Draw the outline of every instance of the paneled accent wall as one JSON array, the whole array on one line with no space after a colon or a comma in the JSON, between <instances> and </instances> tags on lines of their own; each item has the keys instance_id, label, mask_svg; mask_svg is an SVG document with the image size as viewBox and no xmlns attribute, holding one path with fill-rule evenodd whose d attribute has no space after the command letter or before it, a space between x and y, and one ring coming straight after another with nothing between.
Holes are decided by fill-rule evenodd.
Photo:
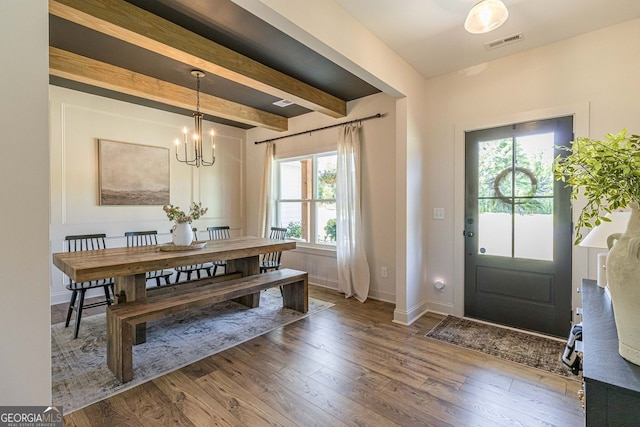
<instances>
[{"instance_id":1,"label":"paneled accent wall","mask_svg":"<svg viewBox=\"0 0 640 427\"><path fill-rule=\"evenodd\" d=\"M192 127L193 119L187 117L83 93L50 85L49 93L51 178L50 185L50 252L64 251L64 237L72 234L106 233L108 247L125 246L124 231L157 230L162 242L169 241L171 224L160 206L98 206L98 171L97 140L101 139L170 148L170 199L172 204L187 208L193 201L200 202L210 209L205 217L192 224L199 229L199 237L206 238L206 226L229 225L233 235L244 235L244 168L245 131L237 128L205 122L204 129L214 128L216 132L216 164L212 167L195 168L176 161L174 139L180 135L183 126ZM51 303L67 302L69 295L64 286L66 278L51 264ZM142 165L146 159L138 159Z\"/></svg>"}]
</instances>

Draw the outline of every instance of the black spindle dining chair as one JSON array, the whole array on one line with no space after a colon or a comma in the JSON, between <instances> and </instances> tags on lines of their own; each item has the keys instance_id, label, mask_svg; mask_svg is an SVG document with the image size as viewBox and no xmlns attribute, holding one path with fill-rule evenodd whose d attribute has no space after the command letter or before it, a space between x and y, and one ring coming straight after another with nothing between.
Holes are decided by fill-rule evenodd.
<instances>
[{"instance_id":1,"label":"black spindle dining chair","mask_svg":"<svg viewBox=\"0 0 640 427\"><path fill-rule=\"evenodd\" d=\"M230 238L230 226L211 226L207 228L209 235L209 240L225 240ZM217 272L218 267L224 268L226 273L227 260L220 261L213 261L213 272L209 275L215 276Z\"/></svg>"},{"instance_id":2,"label":"black spindle dining chair","mask_svg":"<svg viewBox=\"0 0 640 427\"><path fill-rule=\"evenodd\" d=\"M278 270L281 265L281 259L282 251L278 251L276 252L268 253L263 255L260 262L260 273L266 272L270 270ZM278 227L271 227L269 238L277 240L285 240L286 236L287 229Z\"/></svg>"},{"instance_id":3,"label":"black spindle dining chair","mask_svg":"<svg viewBox=\"0 0 640 427\"><path fill-rule=\"evenodd\" d=\"M186 274L187 277L187 281L191 280L192 273L195 273L198 279L201 278L201 271L203 271L209 276L211 276L211 271L214 267L212 263L202 263L198 264L176 267L175 270L177 272L176 277L176 284L179 280L181 274ZM193 228L192 230L194 234L194 240L197 240L197 228Z\"/></svg>"},{"instance_id":4,"label":"black spindle dining chair","mask_svg":"<svg viewBox=\"0 0 640 427\"><path fill-rule=\"evenodd\" d=\"M74 309L76 313L74 331L74 340L78 335L83 309L106 305L111 305L113 301L112 296L114 283L113 278L108 278L95 280L84 282L76 282L69 278L66 287L72 293L64 326L68 328ZM67 252L85 251L102 249L106 248L105 240L106 234L90 234L86 235L73 235L65 237L66 247ZM85 305L85 294L89 289L103 288L105 298Z\"/></svg>"},{"instance_id":5,"label":"black spindle dining chair","mask_svg":"<svg viewBox=\"0 0 640 427\"><path fill-rule=\"evenodd\" d=\"M157 245L157 230L151 231L141 231L125 232L125 236L127 241L127 247L131 247L153 245ZM146 280L155 280L157 286L161 286L161 279L163 279L166 285L170 284L170 279L173 274L173 270L158 270L154 271L146 272Z\"/></svg>"}]
</instances>

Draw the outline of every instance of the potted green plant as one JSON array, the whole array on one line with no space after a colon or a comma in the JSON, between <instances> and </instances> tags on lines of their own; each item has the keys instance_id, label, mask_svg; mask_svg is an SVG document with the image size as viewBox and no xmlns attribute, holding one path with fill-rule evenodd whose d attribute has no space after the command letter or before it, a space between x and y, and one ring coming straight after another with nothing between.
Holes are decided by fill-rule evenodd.
<instances>
[{"instance_id":1,"label":"potted green plant","mask_svg":"<svg viewBox=\"0 0 640 427\"><path fill-rule=\"evenodd\" d=\"M637 207L640 202L640 136L631 134L625 129L616 134L607 134L603 140L595 140L587 138L578 138L572 142L570 147L558 148L567 151L569 155L556 157L554 168L555 177L571 186L573 199L583 196L586 201L576 224L576 245L582 238L582 228L594 228L603 221L610 221L604 216L613 210L630 207L632 213L625 234L610 236L609 241L610 250L607 256L607 280L612 300L619 340L619 353L630 362L640 365L640 215Z\"/></svg>"},{"instance_id":2,"label":"potted green plant","mask_svg":"<svg viewBox=\"0 0 640 427\"><path fill-rule=\"evenodd\" d=\"M613 210L630 206L633 202L640 203L640 136L628 134L627 130L623 129L620 133L606 135L604 140L596 140L580 137L571 142L571 147L557 147L570 153L566 156L557 156L554 166L554 172L557 179L565 182L572 187L572 198L576 199L582 193L586 199L586 204L582 210L575 227L577 233L576 244L582 239L582 229L597 226L603 221L610 221L604 216Z\"/></svg>"}]
</instances>

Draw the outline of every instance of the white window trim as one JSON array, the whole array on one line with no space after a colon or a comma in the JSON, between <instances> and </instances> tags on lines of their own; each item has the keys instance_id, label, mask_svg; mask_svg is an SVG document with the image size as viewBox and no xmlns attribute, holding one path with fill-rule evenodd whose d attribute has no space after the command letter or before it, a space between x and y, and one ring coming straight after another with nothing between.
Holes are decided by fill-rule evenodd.
<instances>
[{"instance_id":1,"label":"white window trim","mask_svg":"<svg viewBox=\"0 0 640 427\"><path fill-rule=\"evenodd\" d=\"M313 184L314 196L317 189L317 158L326 156L337 155L337 151L324 151L317 153L313 153L288 157L279 157L275 159L276 167L274 180L276 185L275 192L276 196L275 201L275 217L278 224L280 221L280 203L302 203L307 202L311 204L318 203L331 202L336 203L336 199L279 199L280 191L281 163L299 160L312 159L313 171ZM318 255L331 256L335 256L336 246L315 242L316 237L315 232L312 234L313 242L297 241L297 248L300 252ZM314 226L317 226L315 209L311 209L311 221Z\"/></svg>"}]
</instances>

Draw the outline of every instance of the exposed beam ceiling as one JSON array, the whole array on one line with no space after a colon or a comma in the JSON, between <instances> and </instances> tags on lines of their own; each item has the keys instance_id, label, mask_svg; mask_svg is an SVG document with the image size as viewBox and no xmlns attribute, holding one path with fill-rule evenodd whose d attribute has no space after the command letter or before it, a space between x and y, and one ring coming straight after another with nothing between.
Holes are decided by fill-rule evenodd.
<instances>
[{"instance_id":1,"label":"exposed beam ceiling","mask_svg":"<svg viewBox=\"0 0 640 427\"><path fill-rule=\"evenodd\" d=\"M85 57L56 48L50 47L49 58L51 75L143 98L173 106L188 109L193 108L196 92L190 89ZM286 131L288 127L286 118L207 94L200 93L201 110L203 113L243 123L279 131Z\"/></svg>"},{"instance_id":2,"label":"exposed beam ceiling","mask_svg":"<svg viewBox=\"0 0 640 427\"><path fill-rule=\"evenodd\" d=\"M121 0L50 0L50 14L121 40L174 60L181 62L273 96L291 101L298 105L338 118L346 116L346 102L334 96L262 64L146 11ZM261 123L256 125L283 130L281 125ZM250 123L237 117L233 119L243 123ZM135 95L158 101L139 93ZM71 73L64 78L75 80ZM262 113L269 114L254 109L252 114Z\"/></svg>"}]
</instances>

